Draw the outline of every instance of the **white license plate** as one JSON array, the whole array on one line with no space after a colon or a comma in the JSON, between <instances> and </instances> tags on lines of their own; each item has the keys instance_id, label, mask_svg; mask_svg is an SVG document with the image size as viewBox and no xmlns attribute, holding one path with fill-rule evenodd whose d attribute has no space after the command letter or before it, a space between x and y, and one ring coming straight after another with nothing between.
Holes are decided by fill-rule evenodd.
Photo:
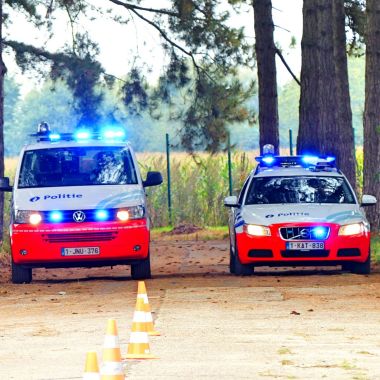
<instances>
[{"instance_id":1,"label":"white license plate","mask_svg":"<svg viewBox=\"0 0 380 380\"><path fill-rule=\"evenodd\" d=\"M62 256L72 256L91 255L99 255L100 253L100 248L98 247L78 247L74 248L62 248L61 251Z\"/></svg>"},{"instance_id":2,"label":"white license plate","mask_svg":"<svg viewBox=\"0 0 380 380\"><path fill-rule=\"evenodd\" d=\"M289 250L317 250L324 249L324 242L304 242L300 241L298 242L287 242L286 245L286 249Z\"/></svg>"}]
</instances>

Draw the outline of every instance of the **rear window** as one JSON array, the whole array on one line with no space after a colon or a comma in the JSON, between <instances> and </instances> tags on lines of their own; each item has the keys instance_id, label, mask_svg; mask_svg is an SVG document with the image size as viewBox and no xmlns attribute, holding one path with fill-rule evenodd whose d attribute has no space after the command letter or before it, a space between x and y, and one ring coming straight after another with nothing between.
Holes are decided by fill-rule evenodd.
<instances>
[{"instance_id":1,"label":"rear window","mask_svg":"<svg viewBox=\"0 0 380 380\"><path fill-rule=\"evenodd\" d=\"M252 181L246 197L246 204L273 204L296 203L318 203L341 204L351 204L355 203L355 199L347 183L343 177L305 176L301 177L266 177L254 178Z\"/></svg>"},{"instance_id":2,"label":"rear window","mask_svg":"<svg viewBox=\"0 0 380 380\"><path fill-rule=\"evenodd\" d=\"M138 184L136 173L131 154L128 148L120 147L71 147L69 148L59 148L43 149L26 151L24 155L21 167L18 185L19 188L50 187L73 186L104 185Z\"/></svg>"}]
</instances>

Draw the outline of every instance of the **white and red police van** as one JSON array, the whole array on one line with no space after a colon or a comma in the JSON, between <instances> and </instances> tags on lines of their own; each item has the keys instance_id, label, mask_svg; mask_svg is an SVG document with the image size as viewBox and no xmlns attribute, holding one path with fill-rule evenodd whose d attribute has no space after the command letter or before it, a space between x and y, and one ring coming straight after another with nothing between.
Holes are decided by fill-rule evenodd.
<instances>
[{"instance_id":1,"label":"white and red police van","mask_svg":"<svg viewBox=\"0 0 380 380\"><path fill-rule=\"evenodd\" d=\"M131 275L133 279L149 278L151 274L149 249L150 235L150 223L146 202L145 187L157 185L163 182L160 172L148 172L146 180L142 180L135 155L129 143L124 140L125 132L120 129L106 129L95 134L88 130L78 130L72 134L51 133L46 123L42 123L35 137L37 141L23 148L16 171L13 187L9 186L9 178L1 178L0 191L13 191L12 198L10 233L12 260L12 283L29 283L32 279L32 267L88 267L126 264L131 266Z\"/></svg>"},{"instance_id":2,"label":"white and red police van","mask_svg":"<svg viewBox=\"0 0 380 380\"><path fill-rule=\"evenodd\" d=\"M363 207L375 204L377 199L370 195L363 195L360 203L346 178L336 167L334 157L296 156L274 156L272 146L265 146L265 155L255 158L259 162L257 168L248 176L238 197L232 196L225 198L224 205L231 208L229 219L230 243L230 272L239 275L248 275L253 273L255 266L340 265L354 273L365 274L370 273L370 228Z\"/></svg>"}]
</instances>

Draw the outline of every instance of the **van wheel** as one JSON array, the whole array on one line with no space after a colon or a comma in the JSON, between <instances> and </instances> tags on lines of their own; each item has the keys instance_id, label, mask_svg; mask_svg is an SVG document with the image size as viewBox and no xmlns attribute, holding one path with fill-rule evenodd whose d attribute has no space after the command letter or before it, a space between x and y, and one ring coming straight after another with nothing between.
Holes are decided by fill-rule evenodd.
<instances>
[{"instance_id":1,"label":"van wheel","mask_svg":"<svg viewBox=\"0 0 380 380\"><path fill-rule=\"evenodd\" d=\"M16 284L29 283L32 281L32 270L31 268L27 268L21 265L15 264L12 259L11 271L12 269L12 283Z\"/></svg>"},{"instance_id":2,"label":"van wheel","mask_svg":"<svg viewBox=\"0 0 380 380\"><path fill-rule=\"evenodd\" d=\"M136 264L131 264L131 275L132 279L137 280L147 279L151 278L150 253L149 255L148 253L148 257L145 259Z\"/></svg>"},{"instance_id":3,"label":"van wheel","mask_svg":"<svg viewBox=\"0 0 380 380\"><path fill-rule=\"evenodd\" d=\"M235 243L235 253L233 256L233 263L234 273L237 275L248 276L253 274L254 272L254 266L252 265L246 264L242 264L239 259L238 250L236 242Z\"/></svg>"},{"instance_id":4,"label":"van wheel","mask_svg":"<svg viewBox=\"0 0 380 380\"><path fill-rule=\"evenodd\" d=\"M370 274L371 268L371 254L370 251L368 257L364 263L351 263L351 268L350 266L351 273L360 274Z\"/></svg>"}]
</instances>

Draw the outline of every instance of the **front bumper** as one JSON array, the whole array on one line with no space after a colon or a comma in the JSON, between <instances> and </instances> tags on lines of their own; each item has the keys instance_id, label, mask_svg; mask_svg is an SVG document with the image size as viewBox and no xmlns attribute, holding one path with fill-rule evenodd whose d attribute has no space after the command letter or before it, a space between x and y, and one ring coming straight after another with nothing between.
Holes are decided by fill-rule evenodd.
<instances>
[{"instance_id":1,"label":"front bumper","mask_svg":"<svg viewBox=\"0 0 380 380\"><path fill-rule=\"evenodd\" d=\"M13 261L17 264L29 266L44 267L87 266L114 265L121 263L128 263L147 258L149 253L149 247L150 233L145 219L123 222L114 221L110 222L95 222L81 223L79 227L77 223L43 224L36 226L25 224L12 224L11 229L11 246ZM64 248L82 248L85 247L94 247L92 254L81 253L68 255Z\"/></svg>"},{"instance_id":2,"label":"front bumper","mask_svg":"<svg viewBox=\"0 0 380 380\"><path fill-rule=\"evenodd\" d=\"M288 223L286 224L276 224L269 226L271 232L271 236L252 236L244 232L236 233L236 242L240 261L244 264L254 263L256 265L261 265L294 264L308 264L306 263L321 265L330 263L331 265L342 264L346 262L364 262L368 257L370 246L370 232L364 232L360 235L344 236L338 236L340 225L323 223L317 225L330 227L330 232L328 237L324 242L324 248L313 250L298 249L290 250L286 248L286 244L289 240L284 240L280 234L280 228L285 227L293 227L300 226L300 223ZM314 223L302 223L302 226L309 227L315 227ZM295 242L299 240L291 240Z\"/></svg>"}]
</instances>

